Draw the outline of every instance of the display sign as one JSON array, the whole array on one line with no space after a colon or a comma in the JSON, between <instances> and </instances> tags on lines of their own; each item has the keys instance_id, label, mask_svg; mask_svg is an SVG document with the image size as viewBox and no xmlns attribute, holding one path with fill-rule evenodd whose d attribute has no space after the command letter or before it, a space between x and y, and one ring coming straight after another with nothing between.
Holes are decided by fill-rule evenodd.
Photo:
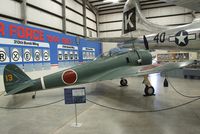
<instances>
[{"instance_id":1,"label":"display sign","mask_svg":"<svg viewBox=\"0 0 200 134\"><path fill-rule=\"evenodd\" d=\"M73 104L82 103L86 103L86 96L85 87L79 87L77 88L65 88L64 90L65 104Z\"/></svg>"},{"instance_id":2,"label":"display sign","mask_svg":"<svg viewBox=\"0 0 200 134\"><path fill-rule=\"evenodd\" d=\"M71 45L75 43L75 37L50 31L42 29L32 27L5 21L1 20L0 21L0 65L4 65L8 63L20 64L23 65L30 64L30 63L35 65L40 64L48 63L55 64L59 61L55 58L51 59L51 56L56 55L57 55L57 50L56 48L58 43L65 44L69 44Z\"/></svg>"},{"instance_id":3,"label":"display sign","mask_svg":"<svg viewBox=\"0 0 200 134\"><path fill-rule=\"evenodd\" d=\"M42 29L15 23L2 20L0 20L0 67L2 64L2 67L9 63L17 64L27 71L28 70L34 71L35 68L42 68L49 67L52 65L57 65L61 66L66 67L66 63L71 65L75 63L82 62L83 58L87 60L88 59L92 59L97 56L101 53L101 44L97 42L88 41L83 38L78 38L78 41L76 36L73 36L55 32ZM83 57L83 51L87 53Z\"/></svg>"},{"instance_id":4,"label":"display sign","mask_svg":"<svg viewBox=\"0 0 200 134\"><path fill-rule=\"evenodd\" d=\"M83 54L83 60L93 60L95 57L95 48L84 47L82 48Z\"/></svg>"},{"instance_id":5,"label":"display sign","mask_svg":"<svg viewBox=\"0 0 200 134\"><path fill-rule=\"evenodd\" d=\"M59 62L65 61L68 62L73 61L77 61L79 60L78 53L78 48L77 46L73 46L61 44L58 44L58 58Z\"/></svg>"},{"instance_id":6,"label":"display sign","mask_svg":"<svg viewBox=\"0 0 200 134\"><path fill-rule=\"evenodd\" d=\"M68 67L76 65L76 63L78 63L79 62L78 49L79 51L78 46L75 46L60 44L59 43L57 47L58 51L58 61L59 67Z\"/></svg>"}]
</instances>

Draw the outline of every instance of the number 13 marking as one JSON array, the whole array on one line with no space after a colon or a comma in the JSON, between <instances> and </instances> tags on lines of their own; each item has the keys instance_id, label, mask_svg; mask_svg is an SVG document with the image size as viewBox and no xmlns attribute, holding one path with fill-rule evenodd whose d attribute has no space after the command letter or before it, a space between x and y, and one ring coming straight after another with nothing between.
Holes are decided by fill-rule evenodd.
<instances>
[{"instance_id":1,"label":"number 13 marking","mask_svg":"<svg viewBox=\"0 0 200 134\"><path fill-rule=\"evenodd\" d=\"M13 75L12 74L8 74L7 76L6 74L6 81L9 82L13 81Z\"/></svg>"}]
</instances>

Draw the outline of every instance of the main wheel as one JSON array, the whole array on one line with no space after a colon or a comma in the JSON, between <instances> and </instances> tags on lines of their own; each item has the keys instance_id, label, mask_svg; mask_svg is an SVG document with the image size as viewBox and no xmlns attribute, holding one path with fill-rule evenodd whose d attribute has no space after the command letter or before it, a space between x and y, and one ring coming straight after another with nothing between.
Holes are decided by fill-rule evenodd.
<instances>
[{"instance_id":1,"label":"main wheel","mask_svg":"<svg viewBox=\"0 0 200 134\"><path fill-rule=\"evenodd\" d=\"M145 96L150 96L154 95L155 90L154 89L152 86L148 87L149 86L146 86L144 92L145 92Z\"/></svg>"},{"instance_id":2,"label":"main wheel","mask_svg":"<svg viewBox=\"0 0 200 134\"><path fill-rule=\"evenodd\" d=\"M32 99L35 99L36 95L36 90L34 95L32 95Z\"/></svg>"},{"instance_id":3,"label":"main wheel","mask_svg":"<svg viewBox=\"0 0 200 134\"><path fill-rule=\"evenodd\" d=\"M35 95L32 95L32 99L35 99Z\"/></svg>"},{"instance_id":4,"label":"main wheel","mask_svg":"<svg viewBox=\"0 0 200 134\"><path fill-rule=\"evenodd\" d=\"M123 86L127 86L128 85L128 81L125 79L121 79L120 81L120 85Z\"/></svg>"},{"instance_id":5,"label":"main wheel","mask_svg":"<svg viewBox=\"0 0 200 134\"><path fill-rule=\"evenodd\" d=\"M166 78L165 79L163 83L163 86L166 87L168 87L168 82Z\"/></svg>"}]
</instances>

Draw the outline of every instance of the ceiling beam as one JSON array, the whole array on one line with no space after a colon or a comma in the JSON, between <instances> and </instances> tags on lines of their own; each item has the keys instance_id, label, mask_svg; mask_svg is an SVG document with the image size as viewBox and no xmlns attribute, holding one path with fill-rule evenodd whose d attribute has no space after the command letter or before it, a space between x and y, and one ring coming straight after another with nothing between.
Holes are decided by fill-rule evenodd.
<instances>
[{"instance_id":1,"label":"ceiling beam","mask_svg":"<svg viewBox=\"0 0 200 134\"><path fill-rule=\"evenodd\" d=\"M87 5L93 12L93 14L94 12L96 16L98 12L96 8L87 0L83 0L83 3L85 1Z\"/></svg>"}]
</instances>

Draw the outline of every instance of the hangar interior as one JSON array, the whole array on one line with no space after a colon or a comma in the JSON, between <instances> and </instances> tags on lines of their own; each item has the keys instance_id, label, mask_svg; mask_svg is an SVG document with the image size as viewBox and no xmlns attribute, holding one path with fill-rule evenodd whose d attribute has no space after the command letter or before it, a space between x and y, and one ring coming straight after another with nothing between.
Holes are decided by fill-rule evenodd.
<instances>
[{"instance_id":1,"label":"hangar interior","mask_svg":"<svg viewBox=\"0 0 200 134\"><path fill-rule=\"evenodd\" d=\"M59 88L38 92L35 99L31 97L34 93L4 96L3 68L7 63L1 63L3 65L0 69L0 88L2 93L0 97L0 133L5 134L42 134L47 133L58 134L67 133L82 134L86 133L105 134L130 134L134 133L139 134L164 134L175 133L190 134L200 134L200 113L199 98L200 94L199 90L199 79L184 79L180 74L180 70L169 73L170 77L168 79L169 87L163 87L163 83L165 74L154 74L150 75L150 80L155 89L155 96L147 97L142 96L144 87L142 84L143 78L139 77L128 78L128 87L121 87L118 79L98 82L81 85L81 87L86 87L86 92L87 100L86 104L81 104L77 105L78 113L77 117L82 126L78 128L70 126L75 122L74 105L65 105L64 102L63 88ZM116 43L96 43L87 42L84 38L95 37L120 37L122 33L123 9L126 0L120 0L116 3L104 0L5 0L0 0L0 20L5 21L5 26L13 24L27 26L36 30L40 29L47 30L43 33L64 34L73 42L83 42L78 45L82 51L77 53L81 56L83 49L94 49L95 53L94 57L85 60L83 55L77 62L90 62L101 53L106 52L113 48L117 47ZM199 17L200 13L183 7L157 0L138 0L143 14L147 20L153 23L168 26L176 27L191 23L194 19ZM43 69L40 68L25 72L33 79L62 70L67 65L57 59L50 57L57 62L53 63L48 62L47 68ZM161 55L177 53L188 53L190 59L200 60L200 51L193 52L157 50L152 55ZM27 68L34 68L34 66L28 66ZM0 30L2 38L4 35ZM53 43L49 45L54 45L57 43ZM198 68L196 74L200 71ZM0 25L1 30L3 25ZM73 63L66 63L68 65Z\"/></svg>"}]
</instances>

